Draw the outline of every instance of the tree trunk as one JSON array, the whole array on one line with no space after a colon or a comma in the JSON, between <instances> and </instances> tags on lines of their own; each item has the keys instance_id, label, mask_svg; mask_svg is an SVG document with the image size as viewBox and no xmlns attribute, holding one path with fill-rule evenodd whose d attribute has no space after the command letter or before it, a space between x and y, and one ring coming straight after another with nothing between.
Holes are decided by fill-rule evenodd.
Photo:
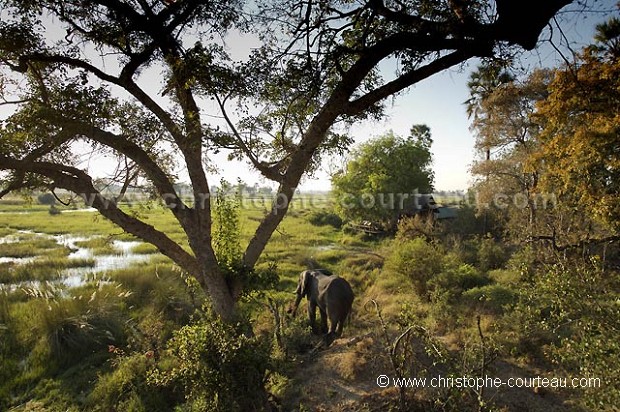
<instances>
[{"instance_id":1,"label":"tree trunk","mask_svg":"<svg viewBox=\"0 0 620 412\"><path fill-rule=\"evenodd\" d=\"M210 298L214 312L218 315L226 322L231 322L235 320L235 313L236 299L224 275L221 271L212 245L211 226L209 222L208 226L197 224L193 227L186 230L191 249L193 250L200 269L199 273L195 273L190 272L199 282L202 288ZM210 220L210 215L206 216Z\"/></svg>"},{"instance_id":2,"label":"tree trunk","mask_svg":"<svg viewBox=\"0 0 620 412\"><path fill-rule=\"evenodd\" d=\"M208 267L205 265L201 276L204 280L203 287L210 298L214 312L221 317L224 322L233 322L236 318L236 302L231 293L226 280L217 267Z\"/></svg>"}]
</instances>

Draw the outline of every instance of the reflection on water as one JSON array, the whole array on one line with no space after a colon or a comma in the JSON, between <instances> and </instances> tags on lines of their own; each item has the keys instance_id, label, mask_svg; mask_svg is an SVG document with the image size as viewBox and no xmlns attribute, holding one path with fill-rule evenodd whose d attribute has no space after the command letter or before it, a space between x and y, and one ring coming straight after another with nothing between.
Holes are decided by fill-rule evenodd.
<instances>
[{"instance_id":1,"label":"reflection on water","mask_svg":"<svg viewBox=\"0 0 620 412\"><path fill-rule=\"evenodd\" d=\"M23 264L31 262L35 260L37 258L33 257L0 257L0 264L6 263L17 264Z\"/></svg>"},{"instance_id":2,"label":"reflection on water","mask_svg":"<svg viewBox=\"0 0 620 412\"><path fill-rule=\"evenodd\" d=\"M33 235L52 238L60 245L71 249L68 259L86 259L94 261L94 266L70 268L61 271L61 278L58 282L69 287L77 287L87 282L89 275L102 274L106 272L126 268L136 264L150 261L150 255L134 254L132 250L143 242L136 241L114 240L112 246L116 253L103 255L94 255L92 249L76 245L76 243L91 240L98 236L50 235L28 231L19 231L18 233L0 238L0 243L14 243L20 241L20 234ZM37 257L19 258L0 257L0 263L22 264L34 261ZM38 287L41 282L33 281L10 284L9 289L21 287Z\"/></svg>"},{"instance_id":3,"label":"reflection on water","mask_svg":"<svg viewBox=\"0 0 620 412\"><path fill-rule=\"evenodd\" d=\"M2 237L0 237L0 244L3 244L16 243L22 240L25 236L26 235L33 235L36 233L35 232L27 230L19 230L16 234L12 234ZM40 234L38 235L42 235L44 234Z\"/></svg>"},{"instance_id":4,"label":"reflection on water","mask_svg":"<svg viewBox=\"0 0 620 412\"><path fill-rule=\"evenodd\" d=\"M70 259L93 259L95 264L91 267L81 267L65 269L63 272L63 283L71 287L79 286L84 283L84 278L86 274L91 274L103 273L114 270L123 269L138 263L148 262L151 259L149 255L136 254L131 251L143 242L136 241L128 241L114 240L111 245L119 253L107 255L92 255L92 249L75 247L75 242L88 239L73 238L69 237L58 242L70 248L72 252L69 256Z\"/></svg>"}]
</instances>

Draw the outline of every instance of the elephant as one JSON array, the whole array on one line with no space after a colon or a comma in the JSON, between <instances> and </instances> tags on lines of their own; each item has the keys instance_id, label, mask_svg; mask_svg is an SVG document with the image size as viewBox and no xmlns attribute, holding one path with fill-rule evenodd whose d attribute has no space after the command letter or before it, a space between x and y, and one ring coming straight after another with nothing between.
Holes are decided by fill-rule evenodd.
<instances>
[{"instance_id":1,"label":"elephant","mask_svg":"<svg viewBox=\"0 0 620 412\"><path fill-rule=\"evenodd\" d=\"M314 269L301 272L296 291L296 300L290 312L294 315L303 297L307 297L308 301L308 317L312 328L315 333L318 331L315 322L315 316L316 308L319 308L321 319L320 332L326 335L326 341L329 343L341 335L344 323L351 310L354 294L350 285L346 280L336 275L325 269ZM329 318L330 326L328 331L328 319Z\"/></svg>"}]
</instances>

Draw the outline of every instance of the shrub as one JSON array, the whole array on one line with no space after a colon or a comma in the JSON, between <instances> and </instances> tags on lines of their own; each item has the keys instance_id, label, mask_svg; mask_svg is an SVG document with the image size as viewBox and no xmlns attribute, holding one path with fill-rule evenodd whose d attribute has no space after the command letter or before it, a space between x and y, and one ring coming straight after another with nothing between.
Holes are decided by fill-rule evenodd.
<instances>
[{"instance_id":1,"label":"shrub","mask_svg":"<svg viewBox=\"0 0 620 412\"><path fill-rule=\"evenodd\" d=\"M514 290L502 285L492 284L494 285L489 285L472 288L462 293L464 299L489 311L496 313L502 313L507 306L511 306L515 304L517 300L517 294Z\"/></svg>"},{"instance_id":2,"label":"shrub","mask_svg":"<svg viewBox=\"0 0 620 412\"><path fill-rule=\"evenodd\" d=\"M50 215L59 215L61 214L61 210L56 207L57 206L51 205L48 211Z\"/></svg>"},{"instance_id":3,"label":"shrub","mask_svg":"<svg viewBox=\"0 0 620 412\"><path fill-rule=\"evenodd\" d=\"M501 268L506 262L508 258L507 253L501 245L492 238L488 238L481 239L478 251L478 267L483 271Z\"/></svg>"},{"instance_id":4,"label":"shrub","mask_svg":"<svg viewBox=\"0 0 620 412\"><path fill-rule=\"evenodd\" d=\"M385 267L389 270L405 277L411 281L416 292L423 298L429 298L428 293L427 282L434 276L441 271L442 260L443 252L435 245L426 242L422 239L418 238L417 239L409 240L394 245L392 249L392 253L388 256L385 263Z\"/></svg>"},{"instance_id":5,"label":"shrub","mask_svg":"<svg viewBox=\"0 0 620 412\"><path fill-rule=\"evenodd\" d=\"M476 266L478 265L478 249L479 247L477 238L462 240L458 237L454 237L450 239L452 240L451 250L457 255L459 260L465 263Z\"/></svg>"},{"instance_id":6,"label":"shrub","mask_svg":"<svg viewBox=\"0 0 620 412\"><path fill-rule=\"evenodd\" d=\"M56 200L55 196L51 193L43 193L37 196L37 198L39 204L52 206L56 204Z\"/></svg>"},{"instance_id":7,"label":"shrub","mask_svg":"<svg viewBox=\"0 0 620 412\"><path fill-rule=\"evenodd\" d=\"M534 248L529 245L514 253L507 262L506 266L510 269L519 273L519 279L526 281L530 281L533 279L537 265L537 257Z\"/></svg>"},{"instance_id":8,"label":"shrub","mask_svg":"<svg viewBox=\"0 0 620 412\"><path fill-rule=\"evenodd\" d=\"M175 333L165 354L166 358L150 376L151 382L161 386L182 388L190 410L214 411L233 411L262 410L266 404L266 394L263 385L269 358L269 345L257 338L245 336L241 325L226 324L210 313L205 318L191 325L185 326Z\"/></svg>"},{"instance_id":9,"label":"shrub","mask_svg":"<svg viewBox=\"0 0 620 412\"><path fill-rule=\"evenodd\" d=\"M336 214L332 212L324 211L317 211L309 216L308 220L312 225L317 226L325 226L329 225L337 229L341 228L343 224L343 220Z\"/></svg>"},{"instance_id":10,"label":"shrub","mask_svg":"<svg viewBox=\"0 0 620 412\"><path fill-rule=\"evenodd\" d=\"M494 282L506 286L510 286L514 288L518 287L522 280L522 273L516 270L512 269L496 269L488 272L488 277Z\"/></svg>"},{"instance_id":11,"label":"shrub","mask_svg":"<svg viewBox=\"0 0 620 412\"><path fill-rule=\"evenodd\" d=\"M619 315L620 289L620 279L618 272L603 270L598 263L588 264L571 262L571 265L558 265L535 276L532 284L522 288L514 314L506 315L506 322L514 323L514 315L522 319L524 340L531 340L531 334L550 337L544 354L547 359L558 365L569 375L581 377L596 377L601 379L600 387L584 389L581 398L588 410L603 410L607 406L620 404L620 390L616 384L617 378L615 371L620 370L620 319Z\"/></svg>"},{"instance_id":12,"label":"shrub","mask_svg":"<svg viewBox=\"0 0 620 412\"><path fill-rule=\"evenodd\" d=\"M448 302L452 303L458 300L464 292L470 289L490 284L490 280L474 267L468 264L461 264L457 261L452 261L445 264L443 270L438 274L428 281L428 288L433 291L433 295L436 300L439 295L444 295Z\"/></svg>"},{"instance_id":13,"label":"shrub","mask_svg":"<svg viewBox=\"0 0 620 412\"><path fill-rule=\"evenodd\" d=\"M397 239L402 240L413 239L420 237L430 240L435 238L441 234L441 225L437 224L432 217L416 215L414 216L401 218L398 223L397 230Z\"/></svg>"},{"instance_id":14,"label":"shrub","mask_svg":"<svg viewBox=\"0 0 620 412\"><path fill-rule=\"evenodd\" d=\"M314 347L314 343L308 338L312 332L307 319L307 316L298 316L291 319L283 325L281 333L282 335L282 342L283 348L286 353L297 353L295 354L307 353Z\"/></svg>"},{"instance_id":15,"label":"shrub","mask_svg":"<svg viewBox=\"0 0 620 412\"><path fill-rule=\"evenodd\" d=\"M130 356L123 356L115 361L116 366L112 372L100 376L85 403L90 411L139 411L172 410L171 400L174 404L174 396L147 382L148 371L154 367L155 360L148 354L137 353ZM176 399L179 403L183 399Z\"/></svg>"}]
</instances>

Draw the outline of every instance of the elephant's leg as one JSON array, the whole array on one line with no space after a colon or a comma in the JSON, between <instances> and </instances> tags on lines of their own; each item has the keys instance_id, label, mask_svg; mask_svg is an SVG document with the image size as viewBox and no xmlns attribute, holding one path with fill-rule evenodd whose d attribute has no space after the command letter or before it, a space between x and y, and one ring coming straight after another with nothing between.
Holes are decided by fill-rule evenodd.
<instances>
[{"instance_id":1,"label":"elephant's leg","mask_svg":"<svg viewBox=\"0 0 620 412\"><path fill-rule=\"evenodd\" d=\"M328 332L328 320L327 322L328 317L326 312L320 308L319 308L321 319L321 333L325 334L326 333Z\"/></svg>"},{"instance_id":2,"label":"elephant's leg","mask_svg":"<svg viewBox=\"0 0 620 412\"><path fill-rule=\"evenodd\" d=\"M342 333L343 327L349 311L347 305L339 301L335 301L329 309L328 312L330 323L330 333L335 337L340 337Z\"/></svg>"},{"instance_id":3,"label":"elephant's leg","mask_svg":"<svg viewBox=\"0 0 620 412\"><path fill-rule=\"evenodd\" d=\"M329 329L329 333L333 335L335 333L338 321L338 317L333 312L328 313L330 325Z\"/></svg>"},{"instance_id":4,"label":"elephant's leg","mask_svg":"<svg viewBox=\"0 0 620 412\"><path fill-rule=\"evenodd\" d=\"M335 335L338 337L340 337L342 333L343 326L346 319L346 316L338 320L337 325L335 331Z\"/></svg>"},{"instance_id":5,"label":"elephant's leg","mask_svg":"<svg viewBox=\"0 0 620 412\"><path fill-rule=\"evenodd\" d=\"M316 308L317 306L315 302L309 300L308 305L308 316L310 325L314 334L318 333L318 331L316 327Z\"/></svg>"},{"instance_id":6,"label":"elephant's leg","mask_svg":"<svg viewBox=\"0 0 620 412\"><path fill-rule=\"evenodd\" d=\"M329 346L333 342L335 338L339 336L337 332L338 318L333 312L328 312L328 316L330 325L329 326L329 330L325 336L325 343Z\"/></svg>"}]
</instances>

